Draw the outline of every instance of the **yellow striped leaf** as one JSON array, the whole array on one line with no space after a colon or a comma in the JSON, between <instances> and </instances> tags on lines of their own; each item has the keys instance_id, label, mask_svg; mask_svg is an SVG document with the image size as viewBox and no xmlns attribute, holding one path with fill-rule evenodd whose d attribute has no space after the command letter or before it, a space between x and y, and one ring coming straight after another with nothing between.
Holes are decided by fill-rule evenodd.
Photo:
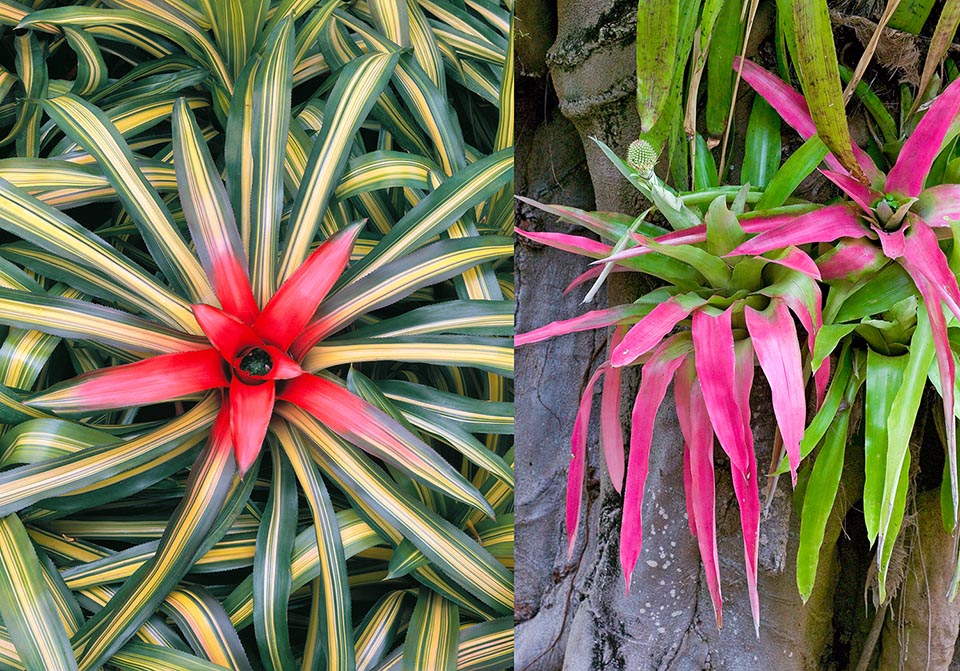
<instances>
[{"instance_id":1,"label":"yellow striped leaf","mask_svg":"<svg viewBox=\"0 0 960 671\"><path fill-rule=\"evenodd\" d=\"M134 352L154 354L208 349L211 345L205 339L195 338L121 311L94 304L80 299L25 292L0 288L0 324L36 330L62 337L92 341ZM22 386L5 382L9 386Z\"/></svg>"},{"instance_id":2,"label":"yellow striped leaf","mask_svg":"<svg viewBox=\"0 0 960 671\"><path fill-rule=\"evenodd\" d=\"M472 164L446 180L404 216L365 259L350 270L355 274L364 274L382 266L419 246L442 231L446 230L470 209L486 200L513 178L513 149L505 149Z\"/></svg>"},{"instance_id":3,"label":"yellow striped leaf","mask_svg":"<svg viewBox=\"0 0 960 671\"><path fill-rule=\"evenodd\" d=\"M311 349L301 363L305 371L314 372L343 364L380 361L400 361L449 366L465 366L474 367L507 377L513 377L513 351L512 340L504 344L505 339L431 335L365 339L344 339L325 342Z\"/></svg>"},{"instance_id":4,"label":"yellow striped leaf","mask_svg":"<svg viewBox=\"0 0 960 671\"><path fill-rule=\"evenodd\" d=\"M84 671L98 668L129 640L140 626L149 618L167 595L190 568L194 553L202 544L236 483L236 467L230 442L222 438L228 434L220 427L214 426L213 435L191 471L183 500L170 520L156 556L126 581L105 607L88 620L73 638L72 643L77 656L79 670Z\"/></svg>"},{"instance_id":5,"label":"yellow striped leaf","mask_svg":"<svg viewBox=\"0 0 960 671\"><path fill-rule=\"evenodd\" d=\"M411 44L410 23L406 2L390 2L386 0L368 0L368 5L375 25L384 36L400 47L409 48Z\"/></svg>"},{"instance_id":6,"label":"yellow striped leaf","mask_svg":"<svg viewBox=\"0 0 960 671\"><path fill-rule=\"evenodd\" d=\"M275 265L278 253L280 218L283 205L283 164L290 120L290 100L292 84L293 40L292 20L283 20L273 30L255 59L251 59L241 76L228 119L227 133L232 139L226 146L227 185L249 257L251 282L257 302L263 307L275 291L277 279Z\"/></svg>"},{"instance_id":7,"label":"yellow striped leaf","mask_svg":"<svg viewBox=\"0 0 960 671\"><path fill-rule=\"evenodd\" d=\"M196 650L201 650L206 659L225 668L237 671L253 671L236 631L219 601L211 595L209 591L199 586L181 587L171 592L164 602L162 610L167 613ZM117 659L115 654L111 661Z\"/></svg>"},{"instance_id":8,"label":"yellow striped leaf","mask_svg":"<svg viewBox=\"0 0 960 671\"><path fill-rule=\"evenodd\" d=\"M457 606L440 595L428 589L421 589L409 624L404 646L402 667L403 671L455 671L457 667L457 657L459 626L459 610Z\"/></svg>"},{"instance_id":9,"label":"yellow striped leaf","mask_svg":"<svg viewBox=\"0 0 960 671\"><path fill-rule=\"evenodd\" d=\"M461 532L397 488L367 457L332 434L314 419L296 407L281 405L276 410L301 431L308 440L312 455L322 470L346 489L354 492L416 545L435 565L485 603L498 611L511 612L513 607L512 579L509 573L485 551Z\"/></svg>"},{"instance_id":10,"label":"yellow striped leaf","mask_svg":"<svg viewBox=\"0 0 960 671\"><path fill-rule=\"evenodd\" d=\"M262 523L258 531L253 571L254 597L254 625L260 657L265 667L279 671L294 671L296 666L290 640L287 618L291 587L290 562L296 529L298 506L295 474L290 462L275 441L269 440L273 468L271 485Z\"/></svg>"},{"instance_id":11,"label":"yellow striped leaf","mask_svg":"<svg viewBox=\"0 0 960 671\"><path fill-rule=\"evenodd\" d=\"M107 68L98 44L90 35L81 29L65 27L63 31L68 44L77 56L77 72L71 91L80 96L87 96L97 90L105 81L108 75Z\"/></svg>"},{"instance_id":12,"label":"yellow striped leaf","mask_svg":"<svg viewBox=\"0 0 960 671\"><path fill-rule=\"evenodd\" d=\"M8 514L44 499L73 492L119 472L142 464L210 426L217 411L217 402L209 397L188 412L157 429L131 440L99 445L49 461L29 465L0 473L0 514Z\"/></svg>"},{"instance_id":13,"label":"yellow striped leaf","mask_svg":"<svg viewBox=\"0 0 960 671\"><path fill-rule=\"evenodd\" d=\"M0 179L0 212L9 212L18 219L0 219L0 227L17 234L42 248L27 244L17 243L5 247L3 252L6 257L42 275L74 286L87 294L117 301L133 310L152 315L161 322L189 334L202 333L188 303L172 293L98 237L82 228L72 220L50 208L37 209L35 203L4 201L4 184ZM24 203L33 210L23 210ZM103 263L98 269L96 262Z\"/></svg>"},{"instance_id":14,"label":"yellow striped leaf","mask_svg":"<svg viewBox=\"0 0 960 671\"><path fill-rule=\"evenodd\" d=\"M407 593L403 591L392 591L381 597L367 613L357 629L356 644L357 671L372 671L392 646L400 626L400 621L406 610L405 605Z\"/></svg>"},{"instance_id":15,"label":"yellow striped leaf","mask_svg":"<svg viewBox=\"0 0 960 671\"><path fill-rule=\"evenodd\" d=\"M44 108L65 133L94 156L99 166L116 189L126 211L135 221L154 260L172 283L183 289L193 302L211 302L214 296L202 268L180 234L167 208L137 166L132 153L116 129L101 111L74 95L57 96L45 102Z\"/></svg>"},{"instance_id":16,"label":"yellow striped leaf","mask_svg":"<svg viewBox=\"0 0 960 671\"><path fill-rule=\"evenodd\" d=\"M354 135L385 87L397 63L398 55L374 53L353 60L342 70L328 99L337 102L327 112L328 119L316 140L309 158L305 175L293 204L289 226L290 233L284 246L285 250L279 272L279 282L287 279L305 259L318 229L322 214L347 162Z\"/></svg>"},{"instance_id":17,"label":"yellow striped leaf","mask_svg":"<svg viewBox=\"0 0 960 671\"><path fill-rule=\"evenodd\" d=\"M0 614L19 655L28 671L48 671L52 669L67 671L78 668L70 645L70 641L45 581L35 550L19 518L15 514L0 517Z\"/></svg>"},{"instance_id":18,"label":"yellow striped leaf","mask_svg":"<svg viewBox=\"0 0 960 671\"><path fill-rule=\"evenodd\" d=\"M238 77L259 35L259 30L265 19L269 3L265 0L200 0L199 4L212 28L215 39L234 78Z\"/></svg>"},{"instance_id":19,"label":"yellow striped leaf","mask_svg":"<svg viewBox=\"0 0 960 671\"><path fill-rule=\"evenodd\" d=\"M331 671L354 671L356 667L353 638L350 593L347 581L346 562L339 527L326 487L299 436L291 431L287 422L274 422L273 430L305 494L314 521L320 576L314 583L315 589L310 617L319 621L310 628L322 633L324 646L320 641L310 644L304 654L305 659L316 659L320 653L325 655L327 669Z\"/></svg>"},{"instance_id":20,"label":"yellow striped leaf","mask_svg":"<svg viewBox=\"0 0 960 671\"><path fill-rule=\"evenodd\" d=\"M219 84L229 92L233 89L232 79L220 53L203 30L171 12L162 18L143 11L131 9L91 9L83 7L63 7L34 12L20 22L20 27L31 27L41 24L51 24L59 26L79 26L87 28L93 34L107 34L136 45L150 47L149 36L142 35L144 30L171 40L196 59L209 65ZM165 49L160 45L151 50L154 55L165 55ZM159 6L154 5L152 11Z\"/></svg>"}]
</instances>

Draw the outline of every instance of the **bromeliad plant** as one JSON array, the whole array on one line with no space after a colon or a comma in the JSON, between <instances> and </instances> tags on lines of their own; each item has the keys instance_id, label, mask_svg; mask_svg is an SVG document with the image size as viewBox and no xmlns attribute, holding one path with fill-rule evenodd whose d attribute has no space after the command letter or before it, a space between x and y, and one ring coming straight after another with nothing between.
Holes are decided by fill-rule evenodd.
<instances>
[{"instance_id":1,"label":"bromeliad plant","mask_svg":"<svg viewBox=\"0 0 960 671\"><path fill-rule=\"evenodd\" d=\"M618 217L525 201L586 227L616 245L598 243L582 237L551 233L520 232L530 239L625 266L667 281L669 286L649 292L633 304L598 310L517 336L516 343L522 345L581 330L617 326L608 358L587 384L573 431L573 455L568 484L567 521L571 547L576 538L584 473L586 434L595 383L605 373L600 431L607 469L617 492L625 480L620 555L628 588L642 545L641 512L655 417L669 383L673 380L677 412L685 442L684 469L690 529L697 538L719 627L722 608L716 535L713 444L715 435L730 460L733 483L740 509L749 595L755 624L759 632L759 603L756 580L760 509L757 466L750 420L750 397L756 360L770 384L774 410L795 483L806 414L805 380L813 371L809 365L822 319L818 271L810 256L790 245L766 255L731 255L755 228L754 220L743 216L748 189L741 189L728 210L725 195L717 195L702 217L669 191L653 173L650 149L641 142L633 144L628 165L604 147L611 159L639 189L650 196L677 231L668 233L643 221L646 213L629 225ZM642 363L642 376L631 418L630 458L625 470L619 418L621 368ZM822 398L830 367L825 361L816 371L818 398ZM805 349L801 347L792 314L798 318L808 333ZM669 334L681 323L690 327L674 335ZM610 255L625 244L629 249Z\"/></svg>"},{"instance_id":2,"label":"bromeliad plant","mask_svg":"<svg viewBox=\"0 0 960 671\"><path fill-rule=\"evenodd\" d=\"M119 41L126 57L156 47L160 63L143 63L112 79L105 69L74 93L60 81L39 88L34 116L15 130L31 153L0 161L0 227L20 240L0 248L0 323L10 326L0 357L4 423L15 424L0 442L0 617L0 669L207 668L297 668L506 668L512 658L512 484L508 377L512 370L510 286L493 267L511 255L512 241L492 235L511 206L509 7L487 7L480 15L441 3L409 3L399 17L397 4L247 3L226 27L216 1L200 9L147 2L119 11L67 6L21 16L28 42L40 45L44 30L80 35L77 50L97 54L96 35ZM44 61L25 45L22 77L28 90Z\"/></svg>"},{"instance_id":3,"label":"bromeliad plant","mask_svg":"<svg viewBox=\"0 0 960 671\"><path fill-rule=\"evenodd\" d=\"M599 234L604 242L562 233L522 233L539 242L596 258L596 266L575 281L602 280L610 270L643 272L668 283L629 305L595 311L518 336L519 345L575 331L615 326L608 358L587 385L574 429L567 518L573 539L579 514L587 426L594 384L605 373L600 434L608 472L618 491L624 474L618 414L621 366L641 363L642 377L634 409L624 497L621 557L627 581L639 555L641 505L654 420L669 381L673 378L677 415L684 438L684 474L691 531L697 538L719 624L721 603L715 533L713 443L714 435L729 458L740 509L752 609L757 623L756 548L759 506L749 400L755 358L770 385L784 461L775 453L774 472L796 472L798 462L819 447L804 490L797 577L802 598L811 594L827 520L836 497L848 442L858 434L851 415L865 387L864 434L866 458L864 513L871 542L875 541L880 600L886 600L886 573L905 512L910 468L909 443L927 378L942 393L946 460L941 498L946 528L956 532L957 494L955 415L956 364L944 308L960 319L955 252L945 253L939 239L955 237L956 185L924 183L944 144L955 135L954 122L960 107L960 82L952 83L930 104L900 150L899 159L885 176L866 152L853 145L840 154L856 164L845 165L814 137L816 129L801 95L753 64L736 61L745 80L807 140L795 163L826 160L824 174L854 201L824 206L797 203L777 208L799 181L789 174L790 162L770 180L767 193L709 187L683 196L672 193L653 175L650 151L635 143L626 163L601 144L613 164L652 202L675 230L670 232L633 218L528 202ZM806 429L805 383L813 377L817 412ZM808 333L806 350L799 347L794 316ZM830 380L831 355L839 348L835 373ZM702 213L694 204L711 203ZM695 175L711 174L697 165ZM748 202L760 207L748 213Z\"/></svg>"}]
</instances>

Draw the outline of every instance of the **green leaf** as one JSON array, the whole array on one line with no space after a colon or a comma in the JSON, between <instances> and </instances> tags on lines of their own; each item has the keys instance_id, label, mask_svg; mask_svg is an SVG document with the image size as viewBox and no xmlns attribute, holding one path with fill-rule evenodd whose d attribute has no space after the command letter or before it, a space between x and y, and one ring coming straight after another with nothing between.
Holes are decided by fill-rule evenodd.
<instances>
[{"instance_id":1,"label":"green leaf","mask_svg":"<svg viewBox=\"0 0 960 671\"><path fill-rule=\"evenodd\" d=\"M865 180L866 176L853 154L844 104L831 23L826 0L810 0L806 2L790 2L797 49L795 62L805 97L819 136L834 155L857 179Z\"/></svg>"},{"instance_id":2,"label":"green leaf","mask_svg":"<svg viewBox=\"0 0 960 671\"><path fill-rule=\"evenodd\" d=\"M457 667L457 655L459 628L459 612L457 606L431 590L421 589L412 615L404 645L402 671L455 671Z\"/></svg>"},{"instance_id":3,"label":"green leaf","mask_svg":"<svg viewBox=\"0 0 960 671\"><path fill-rule=\"evenodd\" d=\"M318 641L307 646L315 649L314 654L304 653L306 659L317 658L322 650L326 657L326 667L332 671L352 671L357 668L353 641L352 610L345 555L339 527L326 487L298 434L291 431L286 423L278 423L273 429L289 461L305 495L313 517L320 577L315 581L311 619L317 623L312 628L323 633L324 645L320 646Z\"/></svg>"},{"instance_id":4,"label":"green leaf","mask_svg":"<svg viewBox=\"0 0 960 671\"><path fill-rule=\"evenodd\" d=\"M277 280L275 264L278 254L280 218L283 205L283 163L290 123L290 106L293 64L293 21L283 20L274 28L261 49L247 64L239 80L231 105L226 134L239 141L228 143L225 150L227 165L227 186L249 258L251 282L258 302L262 307L275 292Z\"/></svg>"},{"instance_id":5,"label":"green leaf","mask_svg":"<svg viewBox=\"0 0 960 671\"><path fill-rule=\"evenodd\" d=\"M154 260L172 282L185 291L194 302L212 302L213 294L202 268L180 234L167 208L137 166L132 153L114 126L103 112L71 94L45 101L44 108L66 134L81 145L96 158L99 166L116 190L126 210L134 219Z\"/></svg>"},{"instance_id":6,"label":"green leaf","mask_svg":"<svg viewBox=\"0 0 960 671\"><path fill-rule=\"evenodd\" d=\"M765 210L779 207L784 204L801 182L814 172L829 151L827 147L818 136L812 136L791 154L770 180L761 198L755 207L756 211Z\"/></svg>"},{"instance_id":7,"label":"green leaf","mask_svg":"<svg viewBox=\"0 0 960 671\"><path fill-rule=\"evenodd\" d=\"M917 325L910 343L908 359L904 368L902 383L897 390L887 418L887 448L883 468L883 493L881 504L877 555L883 557L885 548L888 554L899 530L899 522L894 526L894 520L903 514L899 502L904 486L901 480L905 480L904 469L909 453L909 445L928 372L935 355L932 332L927 318L925 305L918 305ZM881 570L879 577L882 591L885 578L885 570Z\"/></svg>"},{"instance_id":8,"label":"green leaf","mask_svg":"<svg viewBox=\"0 0 960 671\"><path fill-rule=\"evenodd\" d=\"M149 618L167 595L188 571L193 562L194 554L206 538L237 480L232 447L228 441L212 439L208 443L190 474L183 500L172 517L162 539L157 555L128 579L105 607L84 624L74 637L73 644L81 671L97 669L132 636L143 622ZM214 435L221 435L222 430L214 426Z\"/></svg>"},{"instance_id":9,"label":"green leaf","mask_svg":"<svg viewBox=\"0 0 960 671\"><path fill-rule=\"evenodd\" d=\"M17 515L0 516L0 614L22 660L28 671L46 671L52 669L67 671L78 668L68 636L43 577L43 573L33 545Z\"/></svg>"},{"instance_id":10,"label":"green leaf","mask_svg":"<svg viewBox=\"0 0 960 671\"><path fill-rule=\"evenodd\" d=\"M296 667L292 650L287 619L291 587L290 560L296 529L298 505L295 474L288 459L273 441L269 441L273 475L263 520L259 528L253 567L254 585L254 625L261 659L266 667L280 671L292 671Z\"/></svg>"},{"instance_id":11,"label":"green leaf","mask_svg":"<svg viewBox=\"0 0 960 671\"><path fill-rule=\"evenodd\" d=\"M776 174L780 165L781 151L780 117L774 109L760 96L755 96L746 131L745 151L741 173L741 182L765 189Z\"/></svg>"},{"instance_id":12,"label":"green leaf","mask_svg":"<svg viewBox=\"0 0 960 671\"><path fill-rule=\"evenodd\" d=\"M671 92L674 70L685 66L685 62L680 62L677 53L679 15L680 3L675 0L653 0L639 2L637 16L636 64L637 68L637 108L640 115L642 133L648 132L662 115Z\"/></svg>"}]
</instances>

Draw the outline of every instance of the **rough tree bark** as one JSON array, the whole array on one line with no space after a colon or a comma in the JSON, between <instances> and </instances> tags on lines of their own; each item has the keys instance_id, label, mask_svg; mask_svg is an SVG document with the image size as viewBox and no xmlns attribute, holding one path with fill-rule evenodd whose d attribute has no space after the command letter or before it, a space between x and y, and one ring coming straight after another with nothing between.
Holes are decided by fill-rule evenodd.
<instances>
[{"instance_id":1,"label":"rough tree bark","mask_svg":"<svg viewBox=\"0 0 960 671\"><path fill-rule=\"evenodd\" d=\"M669 392L657 419L644 507L644 548L627 596L617 556L621 502L598 462L597 425L591 426L585 512L578 541L569 559L563 522L563 502L570 451L569 438L583 382L605 350L605 335L588 331L517 350L517 518L516 668L521 671L775 669L782 671L855 668L871 629L872 606L865 612L863 590L870 558L858 533L856 500L862 488L862 455L849 451L838 502L829 524L814 594L804 606L797 592L794 566L799 525L788 482L781 482L769 513L761 523L760 577L762 624L759 640L754 634L747 596L737 508L725 460L718 458L717 515L725 626L718 632L695 541L687 529L682 479L682 443ZM635 0L526 0L518 3L517 194L584 208L635 213L641 211L639 197L588 138L597 136L622 154L640 130L634 103ZM520 242L517 253L517 332L582 313L583 287L562 298L562 289L587 266L581 258ZM883 669L923 669L925 660L898 652L905 626L911 631L911 650L927 649L927 630L913 614L929 590L922 583L907 589L889 611L899 613L900 628L878 633L872 669L881 656ZM768 393L757 380L753 420L761 469L769 463L773 429ZM641 289L638 279L614 275L609 284L609 304L632 301ZM947 645L930 669L946 669L952 656L958 617L952 613L937 640ZM517 212L521 228L561 230L555 220L521 204ZM627 374L622 415L626 420L638 380ZM944 550L932 540L924 555Z\"/></svg>"}]
</instances>

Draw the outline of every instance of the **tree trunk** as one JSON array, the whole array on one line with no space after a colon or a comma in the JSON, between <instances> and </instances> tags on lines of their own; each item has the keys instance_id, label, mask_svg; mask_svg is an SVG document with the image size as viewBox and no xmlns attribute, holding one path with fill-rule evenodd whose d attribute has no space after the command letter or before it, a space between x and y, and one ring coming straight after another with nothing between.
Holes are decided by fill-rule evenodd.
<instances>
[{"instance_id":1,"label":"tree trunk","mask_svg":"<svg viewBox=\"0 0 960 671\"><path fill-rule=\"evenodd\" d=\"M863 591L870 560L859 514L854 506L862 489L862 449L848 449L840 496L828 526L815 591L804 605L796 588L795 567L799 522L788 479L781 481L760 532L761 636L755 636L747 595L739 517L726 459L717 450L717 521L724 607L723 630L718 632L697 549L686 520L682 470L682 441L669 390L656 422L644 506L644 546L628 596L618 558L621 497L612 489L598 457L599 397L595 399L589 436L586 499L579 537L569 559L563 519L570 436L584 381L605 355L606 333L584 332L517 349L517 527L516 668L521 671L772 669L779 671L855 669L872 627L873 609L865 613ZM622 154L640 130L635 105L635 0L528 1L518 3L517 193L545 202L636 214L642 209L640 198L589 138L598 137ZM517 332L585 312L580 302L588 287L581 287L562 298L562 290L588 266L584 258L519 242L517 254ZM760 473L769 465L773 431L769 392L758 378L752 405ZM629 302L651 287L633 274L615 274L609 280L609 304ZM524 205L518 205L518 226L535 230L566 230L556 220ZM625 373L623 418L627 420L639 380L633 368ZM877 650L891 651L890 635L876 627ZM952 644L941 658L952 658Z\"/></svg>"}]
</instances>

